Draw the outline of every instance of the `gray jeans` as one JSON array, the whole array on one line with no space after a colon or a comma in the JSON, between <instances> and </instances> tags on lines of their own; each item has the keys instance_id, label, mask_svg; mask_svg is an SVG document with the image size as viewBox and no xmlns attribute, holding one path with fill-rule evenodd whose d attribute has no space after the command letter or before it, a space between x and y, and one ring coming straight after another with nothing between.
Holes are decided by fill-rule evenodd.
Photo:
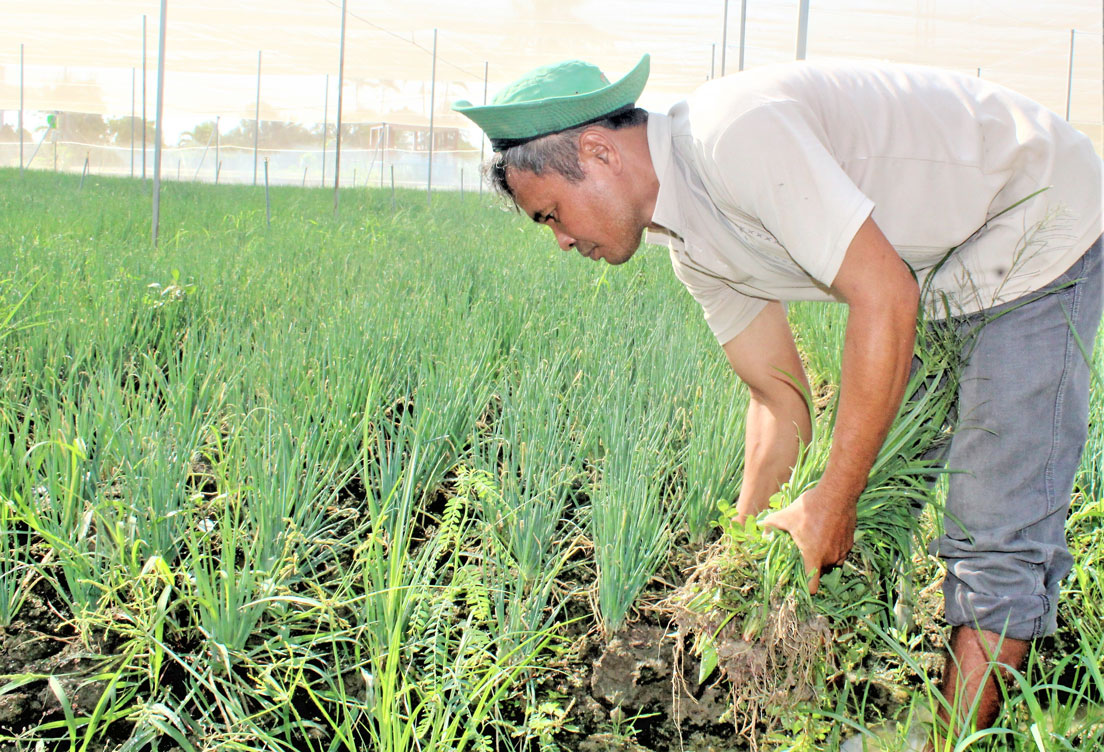
<instances>
[{"instance_id":1,"label":"gray jeans","mask_svg":"<svg viewBox=\"0 0 1104 752\"><path fill-rule=\"evenodd\" d=\"M930 548L946 562L947 572L943 587L946 618L951 625L970 625L1025 641L1055 632L1060 581L1072 568L1064 528L1074 479L1086 438L1091 365L1083 358L1082 347L1091 354L1104 300L1101 236L1071 268L1044 289L1013 302L954 321L960 329L971 329L985 322L970 348L961 378L957 405L958 423L944 462L951 471L943 534Z\"/></svg>"}]
</instances>

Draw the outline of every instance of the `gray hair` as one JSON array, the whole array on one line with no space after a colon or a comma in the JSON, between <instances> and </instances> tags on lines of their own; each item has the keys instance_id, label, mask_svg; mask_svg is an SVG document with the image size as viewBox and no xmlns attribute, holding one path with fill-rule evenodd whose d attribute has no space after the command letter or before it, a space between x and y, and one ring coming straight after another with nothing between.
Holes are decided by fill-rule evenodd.
<instances>
[{"instance_id":1,"label":"gray hair","mask_svg":"<svg viewBox=\"0 0 1104 752\"><path fill-rule=\"evenodd\" d=\"M648 112L641 108L630 108L594 121L507 147L498 152L483 166L484 178L500 194L516 204L515 196L507 181L507 170L511 168L530 172L539 175L549 172L558 173L571 182L579 182L585 177L578 157L579 137L586 129L596 126L614 131L647 123Z\"/></svg>"}]
</instances>

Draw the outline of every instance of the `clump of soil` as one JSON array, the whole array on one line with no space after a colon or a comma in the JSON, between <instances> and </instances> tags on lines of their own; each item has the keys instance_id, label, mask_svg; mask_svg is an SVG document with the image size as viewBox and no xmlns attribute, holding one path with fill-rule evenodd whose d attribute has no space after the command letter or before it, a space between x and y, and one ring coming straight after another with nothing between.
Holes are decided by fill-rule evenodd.
<instances>
[{"instance_id":1,"label":"clump of soil","mask_svg":"<svg viewBox=\"0 0 1104 752\"><path fill-rule=\"evenodd\" d=\"M732 528L701 554L684 582L660 605L678 630L677 649L693 655L676 657L673 666L686 682L693 658L705 665L705 679L727 688L731 699L731 720L739 734L752 742L782 727L800 726L814 732L807 709L819 707L828 690L837 691L842 681L862 688L863 712L871 718L889 717L907 701L908 689L921 683L915 667L928 676L938 675L942 665L943 636L938 565L918 547L913 552L899 551L896 564L883 566L858 544L843 566L822 577L819 595L810 596L800 575L801 560L788 537L761 537L761 528L750 524L742 528ZM763 575L771 567L789 574ZM930 583L917 592L914 583ZM902 649L913 657L902 660Z\"/></svg>"},{"instance_id":2,"label":"clump of soil","mask_svg":"<svg viewBox=\"0 0 1104 752\"><path fill-rule=\"evenodd\" d=\"M722 607L702 607L695 602L702 593L718 593L731 586L731 543L722 540L708 551L684 585L675 592L666 604L678 629L678 644L680 650L690 643L695 652L715 661L730 689L733 722L740 733L751 736L762 721L769 727L778 714L813 700L818 692L838 671L833 630L827 618L802 608L792 593L773 597L770 609L760 624ZM683 673L677 678L682 682L689 681ZM687 661L679 659L675 664L682 667Z\"/></svg>"},{"instance_id":3,"label":"clump of soil","mask_svg":"<svg viewBox=\"0 0 1104 752\"><path fill-rule=\"evenodd\" d=\"M684 693L672 680L680 653L677 639L670 636L660 626L634 625L614 635L593 665L590 683L592 696L608 708L636 708L645 711L659 711L677 725L707 726L716 723L728 712L728 695L714 686L687 685Z\"/></svg>"},{"instance_id":4,"label":"clump of soil","mask_svg":"<svg viewBox=\"0 0 1104 752\"><path fill-rule=\"evenodd\" d=\"M569 697L572 704L571 716L579 730L558 740L562 747L587 752L650 752L654 750L681 750L707 752L728 752L748 748L731 725L731 698L726 689L714 683L698 685L695 681L676 682L673 678L683 674L697 676L697 661L680 649L678 635L657 624L637 623L626 627L607 639L595 634L585 636L576 655L564 667L568 675L558 683L557 691ZM695 665L684 671L678 664L687 660Z\"/></svg>"}]
</instances>

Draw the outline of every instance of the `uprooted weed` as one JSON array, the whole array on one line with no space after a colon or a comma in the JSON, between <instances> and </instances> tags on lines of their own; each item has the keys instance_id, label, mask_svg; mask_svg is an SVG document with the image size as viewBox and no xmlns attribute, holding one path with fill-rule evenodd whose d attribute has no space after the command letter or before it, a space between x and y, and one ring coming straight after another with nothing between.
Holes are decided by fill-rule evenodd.
<instances>
[{"instance_id":1,"label":"uprooted weed","mask_svg":"<svg viewBox=\"0 0 1104 752\"><path fill-rule=\"evenodd\" d=\"M800 553L788 535L773 535L753 517L741 525L732 520L723 524L723 537L702 554L683 586L666 603L679 630L681 646L689 644L700 659L699 682L719 670L731 689L735 727L754 741L756 730L792 722L799 710L815 703L827 687L863 663L879 641L855 636L866 625L875 625L885 633L903 636L912 628L915 595L908 570L924 534L920 511L935 500L935 479L940 471L937 450L948 440L963 341L945 328L922 327L917 339L914 368L901 409L869 475L867 488L858 500L855 545L844 565L823 576L818 594L810 595ZM768 512L785 507L816 484L826 464L835 409L834 403L800 456L789 481L772 499Z\"/></svg>"}]
</instances>

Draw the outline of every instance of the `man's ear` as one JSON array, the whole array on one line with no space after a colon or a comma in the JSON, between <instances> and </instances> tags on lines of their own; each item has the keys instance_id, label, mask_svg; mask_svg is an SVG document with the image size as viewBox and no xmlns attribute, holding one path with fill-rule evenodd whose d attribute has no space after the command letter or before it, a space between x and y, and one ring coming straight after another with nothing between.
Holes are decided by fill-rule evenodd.
<instances>
[{"instance_id":1,"label":"man's ear","mask_svg":"<svg viewBox=\"0 0 1104 752\"><path fill-rule=\"evenodd\" d=\"M621 171L622 163L616 141L611 136L611 132L607 130L598 128L591 128L584 131L579 138L579 160L584 166L600 165L617 173Z\"/></svg>"}]
</instances>

